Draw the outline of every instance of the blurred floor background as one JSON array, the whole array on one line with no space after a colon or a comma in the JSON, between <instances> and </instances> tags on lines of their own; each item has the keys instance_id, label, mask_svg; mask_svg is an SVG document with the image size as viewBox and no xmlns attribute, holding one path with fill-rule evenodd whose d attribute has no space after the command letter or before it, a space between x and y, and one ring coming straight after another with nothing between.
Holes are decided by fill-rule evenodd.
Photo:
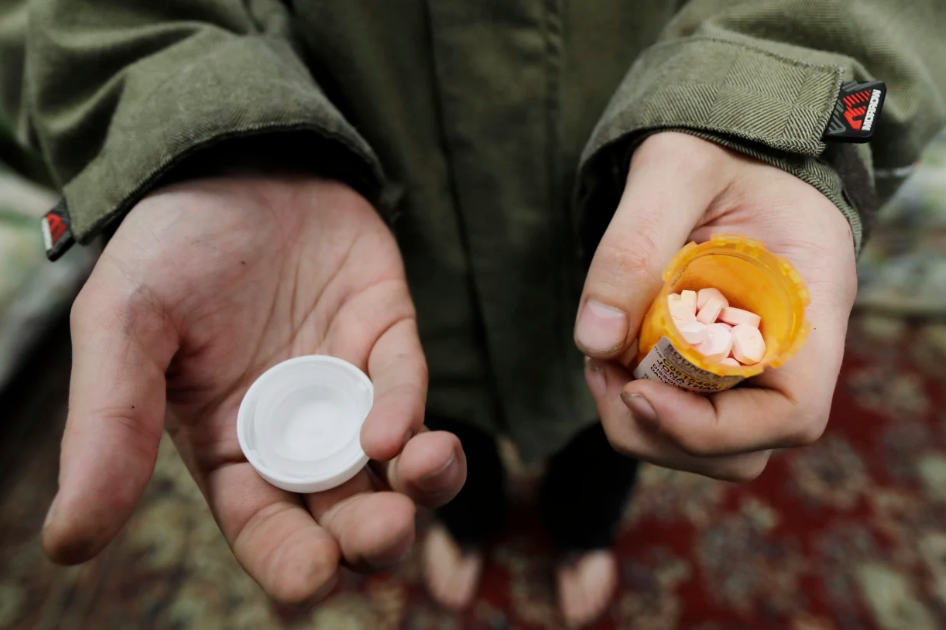
<instances>
[{"instance_id":1,"label":"blurred floor background","mask_svg":"<svg viewBox=\"0 0 946 630\"><path fill-rule=\"evenodd\" d=\"M647 466L622 524L619 546L622 585L612 608L597 627L648 630L929 630L946 627L946 135L932 145L914 176L885 210L859 266L861 288L848 339L848 348L827 434L813 447L776 454L765 473L754 483L737 486ZM510 457L517 509L502 540L493 548L480 594L471 611L459 617L441 610L427 598L420 583L418 558L414 557L396 574L365 577L346 573L331 597L320 605L288 608L272 605L234 561L198 491L169 442L163 444L153 483L127 528L99 558L81 567L57 568L43 558L37 535L56 486L59 441L65 419L70 359L66 310L95 252L76 248L68 263L46 264L36 221L53 197L0 169L0 584L0 630L241 630L279 628L331 630L381 629L530 629L562 627L553 599L550 550L530 513L533 472L519 469Z\"/></svg>"}]
</instances>

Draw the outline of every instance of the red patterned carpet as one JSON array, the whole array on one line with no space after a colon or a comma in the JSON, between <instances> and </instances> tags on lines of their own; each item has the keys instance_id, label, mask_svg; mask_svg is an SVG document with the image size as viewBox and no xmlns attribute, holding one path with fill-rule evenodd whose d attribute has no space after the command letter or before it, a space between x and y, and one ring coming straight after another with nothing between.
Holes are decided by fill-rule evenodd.
<instances>
[{"instance_id":1,"label":"red patterned carpet","mask_svg":"<svg viewBox=\"0 0 946 630\"><path fill-rule=\"evenodd\" d=\"M623 521L620 539L621 591L599 628L646 630L934 630L946 624L946 325L924 325L893 319L859 318L852 327L847 356L827 435L813 447L777 454L758 482L737 486L651 467L645 467L637 494ZM156 476L131 525L100 559L81 568L62 570L44 562L35 537L54 486L58 430L43 422L11 436L4 432L4 487L0 491L0 629L122 630L136 628L188 630L293 628L298 629L533 629L562 627L554 605L547 544L528 511L529 476L517 476L513 493L522 500L506 535L493 550L476 606L460 618L437 608L422 591L417 557L395 575L364 577L346 573L331 599L316 607L275 609L235 564L196 490L171 447L163 449ZM66 365L63 360L39 393L59 410L44 416L61 424Z\"/></svg>"}]
</instances>

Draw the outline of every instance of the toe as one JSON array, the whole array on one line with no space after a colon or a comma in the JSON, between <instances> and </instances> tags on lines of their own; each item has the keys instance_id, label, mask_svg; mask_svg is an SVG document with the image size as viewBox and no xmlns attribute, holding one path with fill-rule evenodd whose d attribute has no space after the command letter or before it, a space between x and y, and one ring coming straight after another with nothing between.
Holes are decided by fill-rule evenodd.
<instances>
[{"instance_id":1,"label":"toe","mask_svg":"<svg viewBox=\"0 0 946 630\"><path fill-rule=\"evenodd\" d=\"M612 597L617 584L617 575L616 560L610 551L595 551L582 556L574 565L560 567L557 573L561 611L568 625L574 628L582 627L593 622L604 612Z\"/></svg>"},{"instance_id":2,"label":"toe","mask_svg":"<svg viewBox=\"0 0 946 630\"><path fill-rule=\"evenodd\" d=\"M459 604L465 606L471 603L475 595L477 589L482 568L482 561L478 553L472 553L463 557L463 569L460 574L462 583L457 590L459 600Z\"/></svg>"},{"instance_id":3,"label":"toe","mask_svg":"<svg viewBox=\"0 0 946 630\"><path fill-rule=\"evenodd\" d=\"M571 627L577 612L576 608L578 603L578 586L574 572L570 567L560 567L557 572L558 599L562 614L567 624Z\"/></svg>"},{"instance_id":4,"label":"toe","mask_svg":"<svg viewBox=\"0 0 946 630\"><path fill-rule=\"evenodd\" d=\"M431 529L424 543L424 577L431 595L443 606L456 610L462 610L470 604L475 594L481 574L483 558L481 553L477 552L463 554L456 543L444 528L438 526Z\"/></svg>"}]
</instances>

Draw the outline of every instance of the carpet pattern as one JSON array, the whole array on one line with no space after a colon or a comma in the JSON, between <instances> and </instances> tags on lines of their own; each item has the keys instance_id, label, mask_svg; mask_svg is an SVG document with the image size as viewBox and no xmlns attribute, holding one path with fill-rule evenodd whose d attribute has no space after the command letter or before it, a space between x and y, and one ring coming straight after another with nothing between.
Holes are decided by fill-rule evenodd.
<instances>
[{"instance_id":1,"label":"carpet pattern","mask_svg":"<svg viewBox=\"0 0 946 630\"><path fill-rule=\"evenodd\" d=\"M760 479L747 485L733 485L649 466L643 467L638 490L622 521L618 547L621 571L620 593L596 628L650 630L931 630L946 627L946 325L862 315L853 321L847 355L827 434L812 447L777 453ZM46 362L35 404L22 412L45 418L15 435L3 434L4 483L0 492L0 630L247 630L285 628L304 630L429 629L525 630L563 627L555 606L551 578L554 560L529 506L535 471L514 470L511 492L516 504L507 532L491 551L482 588L471 611L459 616L439 609L423 591L416 554L396 573L366 577L345 572L330 599L317 606L282 607L271 604L234 561L196 487L169 443L163 444L154 480L128 527L97 561L64 570L45 561L36 538L55 485L57 451L68 381L68 356Z\"/></svg>"}]
</instances>

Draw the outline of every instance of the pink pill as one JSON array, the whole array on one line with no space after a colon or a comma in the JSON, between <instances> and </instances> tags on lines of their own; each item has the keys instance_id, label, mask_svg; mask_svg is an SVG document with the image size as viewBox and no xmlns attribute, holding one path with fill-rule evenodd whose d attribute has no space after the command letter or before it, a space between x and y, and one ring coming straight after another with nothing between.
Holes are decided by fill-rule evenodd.
<instances>
[{"instance_id":1,"label":"pink pill","mask_svg":"<svg viewBox=\"0 0 946 630\"><path fill-rule=\"evenodd\" d=\"M754 326L746 324L738 324L732 330L732 354L738 361L744 364L754 364L760 362L764 356L766 349L766 345L759 329Z\"/></svg>"},{"instance_id":2,"label":"pink pill","mask_svg":"<svg viewBox=\"0 0 946 630\"><path fill-rule=\"evenodd\" d=\"M728 301L721 291L715 288L706 288L698 291L697 302L697 307L702 308L712 296L722 301L724 308L729 306Z\"/></svg>"},{"instance_id":3,"label":"pink pill","mask_svg":"<svg viewBox=\"0 0 946 630\"><path fill-rule=\"evenodd\" d=\"M708 339L695 348L706 358L711 361L719 361L728 357L733 345L733 339L730 331L715 324L705 326Z\"/></svg>"},{"instance_id":4,"label":"pink pill","mask_svg":"<svg viewBox=\"0 0 946 630\"><path fill-rule=\"evenodd\" d=\"M736 326L742 324L748 325L758 328L761 321L761 317L749 311L732 307L726 307L721 310L719 317L723 322Z\"/></svg>"},{"instance_id":5,"label":"pink pill","mask_svg":"<svg viewBox=\"0 0 946 630\"><path fill-rule=\"evenodd\" d=\"M686 322L696 322L695 306L681 300L673 300L669 302L669 308L672 319L677 323Z\"/></svg>"},{"instance_id":6,"label":"pink pill","mask_svg":"<svg viewBox=\"0 0 946 630\"><path fill-rule=\"evenodd\" d=\"M718 330L724 332L730 333L733 327L727 324L718 322L711 324L707 325L708 330L710 328Z\"/></svg>"},{"instance_id":7,"label":"pink pill","mask_svg":"<svg viewBox=\"0 0 946 630\"><path fill-rule=\"evenodd\" d=\"M706 326L698 322L677 322L676 326L681 335L687 343L695 346L704 342L708 337L706 330Z\"/></svg>"},{"instance_id":8,"label":"pink pill","mask_svg":"<svg viewBox=\"0 0 946 630\"><path fill-rule=\"evenodd\" d=\"M737 361L731 357L727 357L721 360L720 359L720 364L730 367L739 367L742 365Z\"/></svg>"},{"instance_id":9,"label":"pink pill","mask_svg":"<svg viewBox=\"0 0 946 630\"><path fill-rule=\"evenodd\" d=\"M689 290L685 290L681 292L681 300L687 303L692 304L695 312L697 306L697 292Z\"/></svg>"},{"instance_id":10,"label":"pink pill","mask_svg":"<svg viewBox=\"0 0 946 630\"><path fill-rule=\"evenodd\" d=\"M725 306L725 302L716 297L711 297L699 310L697 317L697 321L704 324L711 324L715 322L721 311Z\"/></svg>"}]
</instances>

